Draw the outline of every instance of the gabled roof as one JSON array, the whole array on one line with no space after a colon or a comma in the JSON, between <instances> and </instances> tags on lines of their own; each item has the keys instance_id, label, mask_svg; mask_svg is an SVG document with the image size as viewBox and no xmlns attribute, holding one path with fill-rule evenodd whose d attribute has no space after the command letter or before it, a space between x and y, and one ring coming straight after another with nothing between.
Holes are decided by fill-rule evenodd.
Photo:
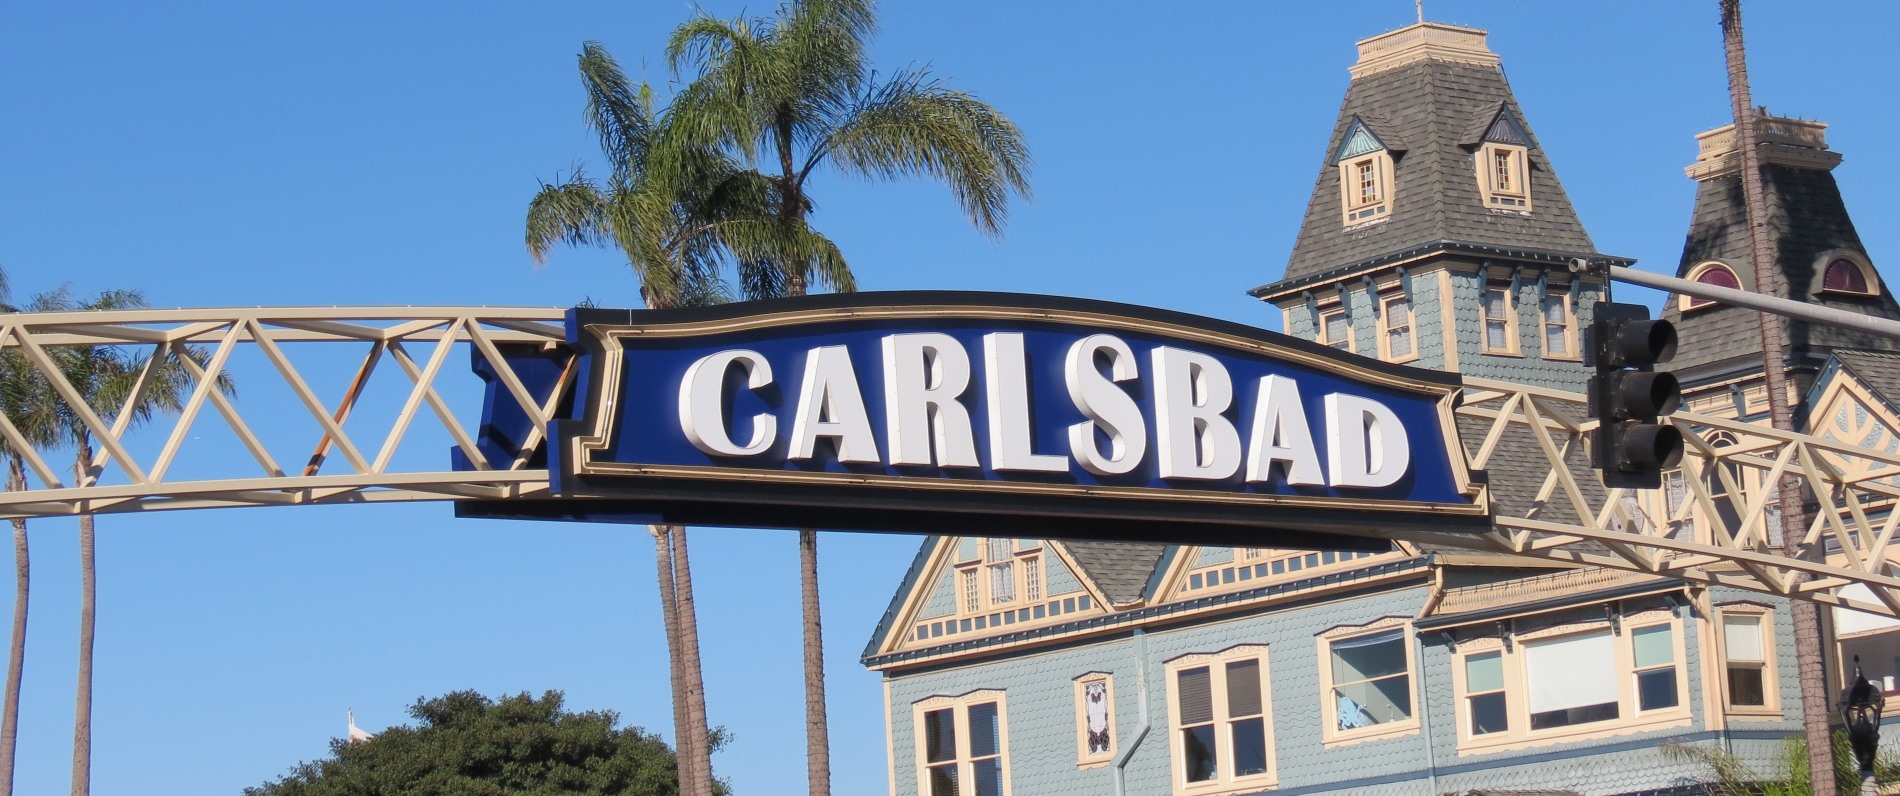
<instances>
[{"instance_id":1,"label":"gabled roof","mask_svg":"<svg viewBox=\"0 0 1900 796\"><path fill-rule=\"evenodd\" d=\"M1584 255L1596 252L1545 154L1537 144L1500 69L1495 65L1427 57L1352 80L1329 138L1304 220L1281 284L1435 241L1458 241ZM1390 148L1400 139L1409 146L1395 162L1391 214L1383 221L1346 228L1341 221L1339 177L1333 161L1354 125L1364 123ZM1533 212L1526 214L1488 209L1480 197L1471 145L1489 135L1500 119L1529 146Z\"/></svg>"}]
</instances>

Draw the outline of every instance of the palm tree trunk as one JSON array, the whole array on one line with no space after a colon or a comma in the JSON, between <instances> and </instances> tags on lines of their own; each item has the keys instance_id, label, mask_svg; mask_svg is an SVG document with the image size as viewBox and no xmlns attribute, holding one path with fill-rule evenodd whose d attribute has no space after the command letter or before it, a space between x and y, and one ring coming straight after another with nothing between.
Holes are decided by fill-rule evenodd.
<instances>
[{"instance_id":1,"label":"palm tree trunk","mask_svg":"<svg viewBox=\"0 0 1900 796\"><path fill-rule=\"evenodd\" d=\"M12 520L16 563L16 590L10 651L3 706L4 716L0 716L0 796L11 796L13 789L19 704L23 671L30 577L30 563L25 518L16 518ZM9 470L6 491L22 491L26 486L24 468L19 456L9 457Z\"/></svg>"},{"instance_id":2,"label":"palm tree trunk","mask_svg":"<svg viewBox=\"0 0 1900 796\"><path fill-rule=\"evenodd\" d=\"M685 687L686 711L690 732L694 733L690 763L693 768L693 796L712 796L713 781L710 758L710 730L705 701L697 632L695 603L690 568L686 529L682 526L668 526L672 546L673 572L676 589L674 599L681 653L681 668Z\"/></svg>"},{"instance_id":3,"label":"palm tree trunk","mask_svg":"<svg viewBox=\"0 0 1900 796\"><path fill-rule=\"evenodd\" d=\"M810 796L830 796L828 730L817 562L817 536L815 530L799 530L801 578L808 773L808 789Z\"/></svg>"},{"instance_id":4,"label":"palm tree trunk","mask_svg":"<svg viewBox=\"0 0 1900 796\"><path fill-rule=\"evenodd\" d=\"M670 526L654 525L648 528L654 539L659 592L662 604L663 624L667 643L669 664L669 678L673 696L672 703L674 718L676 764L679 794L693 794L692 731L686 714L677 610L675 604L675 583L672 560Z\"/></svg>"},{"instance_id":5,"label":"palm tree trunk","mask_svg":"<svg viewBox=\"0 0 1900 796\"><path fill-rule=\"evenodd\" d=\"M1719 0L1729 87L1746 212L1755 290L1764 295L1779 295L1778 247L1770 226L1757 144L1754 113L1747 75L1739 0ZM1791 606L1803 716L1814 796L1836 796L1827 689L1818 606L1809 600L1793 600ZM1764 378L1773 428L1793 431L1786 365L1786 320L1777 314L1760 313ZM1777 489L1784 555L1796 557L1812 554L1802 544L1807 526L1805 493L1798 475L1786 475ZM1807 578L1797 572L1796 584Z\"/></svg>"},{"instance_id":6,"label":"palm tree trunk","mask_svg":"<svg viewBox=\"0 0 1900 796\"><path fill-rule=\"evenodd\" d=\"M82 579L78 674L73 751L72 796L90 796L91 733L93 692L93 654L96 613L96 580L94 518L89 512L79 515L79 531ZM88 441L81 439L77 447L79 454L75 464L75 484L84 484L92 456L92 450Z\"/></svg>"}]
</instances>

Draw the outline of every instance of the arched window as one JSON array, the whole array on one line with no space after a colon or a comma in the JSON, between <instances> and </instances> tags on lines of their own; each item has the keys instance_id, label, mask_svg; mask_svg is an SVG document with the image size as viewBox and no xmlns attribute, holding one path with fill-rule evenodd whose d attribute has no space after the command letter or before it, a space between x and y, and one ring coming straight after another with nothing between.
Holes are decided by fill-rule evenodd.
<instances>
[{"instance_id":1,"label":"arched window","mask_svg":"<svg viewBox=\"0 0 1900 796\"><path fill-rule=\"evenodd\" d=\"M1871 293L1867 276L1858 263L1846 257L1838 257L1830 261L1825 269L1822 290L1865 295Z\"/></svg>"},{"instance_id":2,"label":"arched window","mask_svg":"<svg viewBox=\"0 0 1900 796\"><path fill-rule=\"evenodd\" d=\"M1735 272L1723 263L1712 261L1696 266L1687 277L1692 281L1713 286L1735 289L1741 289L1741 284ZM1680 295L1679 309L1687 310L1710 306L1717 303L1709 299L1686 295Z\"/></svg>"}]
</instances>

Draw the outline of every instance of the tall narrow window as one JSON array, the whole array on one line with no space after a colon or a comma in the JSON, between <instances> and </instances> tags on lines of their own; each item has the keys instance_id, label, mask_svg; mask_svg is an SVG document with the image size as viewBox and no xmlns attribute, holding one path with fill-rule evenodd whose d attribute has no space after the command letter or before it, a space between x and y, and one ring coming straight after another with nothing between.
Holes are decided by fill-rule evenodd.
<instances>
[{"instance_id":1,"label":"tall narrow window","mask_svg":"<svg viewBox=\"0 0 1900 796\"><path fill-rule=\"evenodd\" d=\"M1353 165L1358 177L1359 204L1364 205L1375 204L1382 200L1377 164L1375 160L1368 159L1357 163Z\"/></svg>"},{"instance_id":2,"label":"tall narrow window","mask_svg":"<svg viewBox=\"0 0 1900 796\"><path fill-rule=\"evenodd\" d=\"M1026 601L1033 602L1038 601L1042 598L1041 569L1041 557L1025 557L1022 561L1024 572L1024 597Z\"/></svg>"},{"instance_id":3,"label":"tall narrow window","mask_svg":"<svg viewBox=\"0 0 1900 796\"><path fill-rule=\"evenodd\" d=\"M1106 673L1093 673L1076 679L1077 760L1079 764L1099 764L1111 759L1114 750L1112 678Z\"/></svg>"},{"instance_id":4,"label":"tall narrow window","mask_svg":"<svg viewBox=\"0 0 1900 796\"><path fill-rule=\"evenodd\" d=\"M1606 630L1545 641L1529 642L1523 644L1531 730L1540 730L1615 719L1619 717L1618 669L1613 636Z\"/></svg>"},{"instance_id":5,"label":"tall narrow window","mask_svg":"<svg viewBox=\"0 0 1900 796\"><path fill-rule=\"evenodd\" d=\"M1488 652L1466 656L1464 660L1467 729L1472 737L1509 731L1508 704L1505 687L1502 652Z\"/></svg>"},{"instance_id":6,"label":"tall narrow window","mask_svg":"<svg viewBox=\"0 0 1900 796\"><path fill-rule=\"evenodd\" d=\"M989 573L990 587L989 597L992 605L1013 602L1015 597L1015 581L1014 562L1011 539L989 539L988 543L986 567Z\"/></svg>"},{"instance_id":7,"label":"tall narrow window","mask_svg":"<svg viewBox=\"0 0 1900 796\"><path fill-rule=\"evenodd\" d=\"M1512 151L1499 149L1493 151L1494 163L1494 177L1493 190L1504 193L1517 193L1514 179L1515 171L1512 160Z\"/></svg>"},{"instance_id":8,"label":"tall narrow window","mask_svg":"<svg viewBox=\"0 0 1900 796\"><path fill-rule=\"evenodd\" d=\"M1637 698L1638 713L1677 707L1680 703L1678 688L1678 671L1675 658L1674 629L1672 623L1635 628L1631 632L1634 661L1634 673Z\"/></svg>"},{"instance_id":9,"label":"tall narrow window","mask_svg":"<svg viewBox=\"0 0 1900 796\"><path fill-rule=\"evenodd\" d=\"M964 613L974 613L981 610L982 606L979 591L978 574L975 569L965 569L961 573L964 608Z\"/></svg>"},{"instance_id":10,"label":"tall narrow window","mask_svg":"<svg viewBox=\"0 0 1900 796\"><path fill-rule=\"evenodd\" d=\"M1516 313L1509 284L1491 284L1486 287L1482 296L1481 307L1484 337L1483 348L1487 353L1515 353Z\"/></svg>"},{"instance_id":11,"label":"tall narrow window","mask_svg":"<svg viewBox=\"0 0 1900 796\"><path fill-rule=\"evenodd\" d=\"M1541 318L1545 356L1567 358L1578 356L1573 341L1573 327L1568 290L1563 288L1550 288L1541 302Z\"/></svg>"},{"instance_id":12,"label":"tall narrow window","mask_svg":"<svg viewBox=\"0 0 1900 796\"><path fill-rule=\"evenodd\" d=\"M1724 614L1722 620L1728 704L1735 707L1766 707L1768 702L1766 649L1764 643L1764 614Z\"/></svg>"},{"instance_id":13,"label":"tall narrow window","mask_svg":"<svg viewBox=\"0 0 1900 796\"><path fill-rule=\"evenodd\" d=\"M1336 309L1322 313L1321 319L1322 333L1322 344L1341 350L1352 351L1352 331L1348 317L1343 309Z\"/></svg>"},{"instance_id":14,"label":"tall narrow window","mask_svg":"<svg viewBox=\"0 0 1900 796\"><path fill-rule=\"evenodd\" d=\"M1330 700L1336 729L1343 732L1409 719L1412 714L1410 678L1404 631L1396 629L1371 635L1332 641L1329 645L1332 689Z\"/></svg>"},{"instance_id":15,"label":"tall narrow window","mask_svg":"<svg viewBox=\"0 0 1900 796\"><path fill-rule=\"evenodd\" d=\"M1492 142L1485 144L1475 155L1480 194L1485 206L1492 209L1527 212L1531 209L1529 155L1526 147L1512 144Z\"/></svg>"},{"instance_id":16,"label":"tall narrow window","mask_svg":"<svg viewBox=\"0 0 1900 796\"><path fill-rule=\"evenodd\" d=\"M1415 354L1413 331L1413 315L1409 297L1403 293L1383 299L1381 317L1384 330L1383 343L1385 358L1391 361L1402 361L1412 358Z\"/></svg>"},{"instance_id":17,"label":"tall narrow window","mask_svg":"<svg viewBox=\"0 0 1900 796\"><path fill-rule=\"evenodd\" d=\"M923 796L1004 796L1007 788L1005 783L1006 735L1003 719L1002 691L983 691L957 698L936 697L917 703L914 709L917 728L921 786Z\"/></svg>"},{"instance_id":18,"label":"tall narrow window","mask_svg":"<svg viewBox=\"0 0 1900 796\"><path fill-rule=\"evenodd\" d=\"M1265 700L1266 665L1264 647L1239 648L1217 655L1197 655L1169 664L1173 704L1177 790L1193 790L1217 784L1268 783L1271 773L1269 710Z\"/></svg>"}]
</instances>

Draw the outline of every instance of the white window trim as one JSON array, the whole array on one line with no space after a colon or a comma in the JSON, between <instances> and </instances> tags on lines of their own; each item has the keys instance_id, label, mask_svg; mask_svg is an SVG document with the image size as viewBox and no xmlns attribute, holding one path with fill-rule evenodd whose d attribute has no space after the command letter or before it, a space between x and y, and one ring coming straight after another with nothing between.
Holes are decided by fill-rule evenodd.
<instances>
[{"instance_id":1,"label":"white window trim","mask_svg":"<svg viewBox=\"0 0 1900 796\"><path fill-rule=\"evenodd\" d=\"M1419 343L1417 307L1412 301L1412 296L1396 283L1387 290L1383 290L1379 295L1379 326L1378 345L1381 358L1388 362L1399 363L1414 361L1419 358ZM1390 339L1389 309L1391 304L1400 301L1406 302L1408 319L1406 326L1408 335L1411 340L1411 352L1402 356L1396 356L1391 352Z\"/></svg>"},{"instance_id":2,"label":"white window trim","mask_svg":"<svg viewBox=\"0 0 1900 796\"><path fill-rule=\"evenodd\" d=\"M984 540L983 556L974 561L963 562L953 566L957 574L957 616L961 618L985 615L997 610L1026 607L1049 600L1046 567L1047 556L1043 545L1018 549L1013 542L1005 560L992 561L987 554L988 540ZM1007 600L999 602L996 597L993 580L992 568L1007 563L1011 570L1011 592ZM971 611L968 601L969 582L965 579L975 574L978 606ZM1039 587L1039 596L1034 599L1028 598L1028 587L1033 578ZM1031 568L1036 570L1032 577Z\"/></svg>"},{"instance_id":3,"label":"white window trim","mask_svg":"<svg viewBox=\"0 0 1900 796\"><path fill-rule=\"evenodd\" d=\"M1532 209L1530 177L1530 160L1526 146L1486 141L1476 153L1477 177L1482 203L1487 209L1528 214ZM1499 154L1509 155L1511 176L1516 182L1508 188L1500 188L1496 183L1496 159Z\"/></svg>"},{"instance_id":4,"label":"white window trim","mask_svg":"<svg viewBox=\"0 0 1900 796\"><path fill-rule=\"evenodd\" d=\"M1741 284L1738 272L1731 266L1719 260L1709 260L1697 264L1686 273L1684 278L1692 282L1700 282L1700 277L1712 269L1719 268L1726 270L1734 277L1737 284ZM1680 313L1707 309L1724 306L1718 302L1710 301L1695 305L1696 298L1687 294L1677 294L1677 306Z\"/></svg>"},{"instance_id":5,"label":"white window trim","mask_svg":"<svg viewBox=\"0 0 1900 796\"><path fill-rule=\"evenodd\" d=\"M1077 751L1077 769L1085 769L1101 767L1112 761L1120 741L1117 728L1114 693L1113 674L1100 672L1093 672L1074 678L1074 689ZM1109 737L1109 749L1105 752L1090 755L1088 741L1088 727L1085 694L1086 686L1097 682L1105 683L1106 687L1107 730Z\"/></svg>"},{"instance_id":6,"label":"white window trim","mask_svg":"<svg viewBox=\"0 0 1900 796\"><path fill-rule=\"evenodd\" d=\"M1385 221L1391 216L1394 184L1393 161L1388 150L1384 149L1341 160L1336 167L1340 182L1342 222L1347 228ZM1370 202L1364 201L1358 174L1359 165L1371 162L1377 173L1378 198Z\"/></svg>"},{"instance_id":7,"label":"white window trim","mask_svg":"<svg viewBox=\"0 0 1900 796\"><path fill-rule=\"evenodd\" d=\"M1352 315L1342 302L1333 302L1318 308L1315 340L1322 345L1338 348L1335 343L1344 342L1346 346L1337 349L1356 354L1356 330ZM1344 318L1346 340L1338 341L1330 339L1327 333L1328 327L1328 318L1336 315Z\"/></svg>"},{"instance_id":8,"label":"white window trim","mask_svg":"<svg viewBox=\"0 0 1900 796\"><path fill-rule=\"evenodd\" d=\"M1781 705L1775 629L1775 615L1772 609L1756 603L1717 604L1715 620L1716 671L1723 709L1732 716L1781 718L1784 712ZM1763 680L1764 706L1739 706L1731 704L1729 695L1726 625L1722 619L1727 616L1746 616L1758 618L1763 652Z\"/></svg>"},{"instance_id":9,"label":"white window trim","mask_svg":"<svg viewBox=\"0 0 1900 796\"><path fill-rule=\"evenodd\" d=\"M1267 645L1240 645L1217 653L1191 654L1168 661L1164 667L1168 705L1169 762L1173 792L1179 796L1215 796L1219 794L1240 793L1276 786L1278 773L1271 688L1272 680ZM1215 778L1207 782L1190 784L1186 782L1182 765L1185 755L1181 739L1177 671L1204 666L1209 667L1215 726L1224 728L1229 720L1227 713L1226 663L1252 658L1258 660L1261 680L1260 695L1265 739L1266 773L1241 777L1231 776L1231 767L1219 772ZM1217 757L1231 764L1233 758L1231 736L1224 731L1217 734Z\"/></svg>"},{"instance_id":10,"label":"white window trim","mask_svg":"<svg viewBox=\"0 0 1900 796\"><path fill-rule=\"evenodd\" d=\"M1528 697L1529 676L1525 669L1524 643L1615 630L1608 620L1580 621L1513 635L1509 643L1496 636L1460 642L1453 657L1453 681L1457 712L1459 752L1461 756L1488 754L1688 726L1692 718L1687 669L1684 622L1670 610L1654 609L1622 616L1619 629L1613 633L1614 656L1619 673L1618 719L1531 731ZM1638 712L1632 630L1660 624L1671 624L1678 697L1677 707ZM1508 730L1474 737L1464 706L1468 695L1463 676L1466 656L1503 651Z\"/></svg>"},{"instance_id":11,"label":"white window trim","mask_svg":"<svg viewBox=\"0 0 1900 796\"><path fill-rule=\"evenodd\" d=\"M960 796L973 796L974 770L969 747L968 710L970 706L990 702L997 704L999 774L1003 796L1012 795L1006 691L998 689L971 692L960 696L935 696L913 703L912 733L914 737L914 756L918 791L920 795L929 793L928 762L923 717L927 712L952 708L956 737L956 756Z\"/></svg>"},{"instance_id":12,"label":"white window trim","mask_svg":"<svg viewBox=\"0 0 1900 796\"><path fill-rule=\"evenodd\" d=\"M1322 738L1325 746L1329 748L1412 734L1419 731L1419 700L1417 688L1414 632L1404 617L1388 617L1362 626L1332 629L1318 636ZM1331 649L1333 643L1389 632L1396 629L1403 629L1401 642L1405 650L1407 687L1410 701L1410 715L1407 719L1348 730L1339 730L1333 711L1338 708L1333 699L1334 682L1332 678Z\"/></svg>"}]
</instances>

